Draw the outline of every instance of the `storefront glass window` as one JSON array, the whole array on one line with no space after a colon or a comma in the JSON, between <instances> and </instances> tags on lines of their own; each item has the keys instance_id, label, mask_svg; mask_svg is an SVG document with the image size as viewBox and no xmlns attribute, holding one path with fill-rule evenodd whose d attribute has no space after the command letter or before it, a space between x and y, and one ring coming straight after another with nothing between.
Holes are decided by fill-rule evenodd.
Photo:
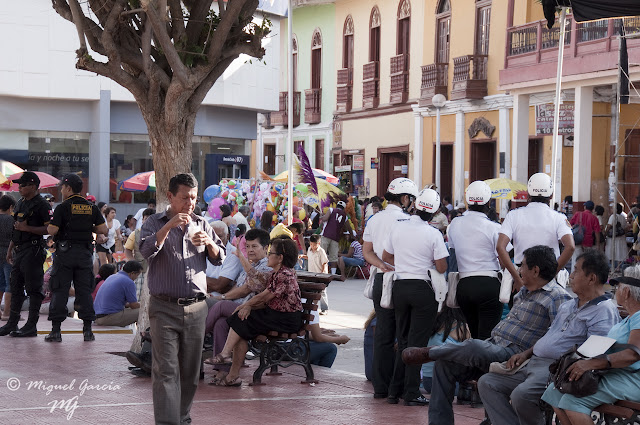
<instances>
[{"instance_id":1,"label":"storefront glass window","mask_svg":"<svg viewBox=\"0 0 640 425\"><path fill-rule=\"evenodd\" d=\"M109 186L110 198L110 203L114 203L118 202L125 203L145 203L150 199L155 197L155 192L151 191L141 192L134 192L120 191L117 186L119 182L141 172L153 171L153 164L149 139L148 135L116 134L111 134L111 141L110 166L110 179Z\"/></svg>"}]
</instances>

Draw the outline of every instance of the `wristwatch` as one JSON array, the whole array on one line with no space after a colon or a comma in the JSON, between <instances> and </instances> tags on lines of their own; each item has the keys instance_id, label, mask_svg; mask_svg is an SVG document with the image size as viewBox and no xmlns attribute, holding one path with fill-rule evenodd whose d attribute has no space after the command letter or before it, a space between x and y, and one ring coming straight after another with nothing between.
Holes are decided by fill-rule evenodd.
<instances>
[{"instance_id":1,"label":"wristwatch","mask_svg":"<svg viewBox=\"0 0 640 425\"><path fill-rule=\"evenodd\" d=\"M226 294L222 294L221 297L223 300L226 300Z\"/></svg>"}]
</instances>

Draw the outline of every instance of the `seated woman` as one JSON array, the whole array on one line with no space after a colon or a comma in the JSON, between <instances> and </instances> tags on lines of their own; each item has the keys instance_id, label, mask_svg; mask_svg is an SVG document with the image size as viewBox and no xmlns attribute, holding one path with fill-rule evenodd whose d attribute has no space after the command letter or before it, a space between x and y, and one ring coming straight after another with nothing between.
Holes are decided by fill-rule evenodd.
<instances>
[{"instance_id":1,"label":"seated woman","mask_svg":"<svg viewBox=\"0 0 640 425\"><path fill-rule=\"evenodd\" d=\"M615 344L605 356L575 362L566 370L570 380L577 380L588 370L608 369L601 379L596 393L589 396L577 397L559 392L552 383L544 393L542 399L553 407L556 414L563 425L572 425L593 424L590 414L592 410L602 404L610 404L620 400L640 401L640 381L638 374L640 367L640 354L631 349L617 349ZM616 302L628 311L628 317L612 327L608 334L610 338L616 339L617 343L628 344L640 347L640 279L626 276L610 279L611 284L619 284L615 294ZM629 274L626 269L625 275Z\"/></svg>"},{"instance_id":2,"label":"seated woman","mask_svg":"<svg viewBox=\"0 0 640 425\"><path fill-rule=\"evenodd\" d=\"M346 280L346 266L353 267L364 266L365 262L362 250L362 246L355 236L351 232L348 236L348 238L350 245L349 249L347 253L339 253L338 263L338 267L340 271L341 276L341 280Z\"/></svg>"},{"instance_id":3,"label":"seated woman","mask_svg":"<svg viewBox=\"0 0 640 425\"><path fill-rule=\"evenodd\" d=\"M292 240L286 239L276 239L272 242L268 258L268 266L272 268L274 272L269 279L265 290L238 307L228 321L231 328L223 350L212 359L214 364L227 364L232 361L231 369L227 375L218 376L212 383L222 386L240 386L239 373L248 349L248 341L271 330L287 333L297 332L300 328L302 323L302 312L301 295L294 267L298 257L296 244Z\"/></svg>"}]
</instances>

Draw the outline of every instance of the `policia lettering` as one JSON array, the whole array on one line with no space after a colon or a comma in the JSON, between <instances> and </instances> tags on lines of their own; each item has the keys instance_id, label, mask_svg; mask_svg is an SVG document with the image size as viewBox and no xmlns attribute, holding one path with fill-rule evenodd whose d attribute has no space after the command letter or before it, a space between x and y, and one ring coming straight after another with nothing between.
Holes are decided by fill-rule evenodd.
<instances>
[{"instance_id":1,"label":"policia lettering","mask_svg":"<svg viewBox=\"0 0 640 425\"><path fill-rule=\"evenodd\" d=\"M105 234L108 232L104 219L98 208L89 201L78 194L82 189L82 180L75 174L70 174L61 179L62 193L65 199L56 209L48 229L49 233L54 236L56 243L56 256L51 273L50 286L52 294L51 306L48 319L52 322L52 331L44 340L48 342L61 342L62 338L60 332L61 322L66 319L68 311L66 306L71 282L73 280L76 297L75 307L79 317L84 323L83 333L85 341L91 341L95 339L91 329L91 324L96 318L91 294L94 288L94 278L92 273L93 257L93 232Z\"/></svg>"},{"instance_id":2,"label":"policia lettering","mask_svg":"<svg viewBox=\"0 0 640 425\"><path fill-rule=\"evenodd\" d=\"M18 202L14 210L14 229L7 257L7 261L12 264L10 283L12 296L10 317L6 325L0 328L0 336L9 335L16 337L37 337L37 330L36 326L39 318L39 310L44 296L42 292L44 271L43 266L46 256L43 236L50 221L50 204L37 193L40 181L37 175L32 172L24 172L20 178L13 181L19 184L19 190L22 197ZM19 331L17 327L20 317L20 312L25 299L25 290L29 298L29 316L25 325Z\"/></svg>"}]
</instances>

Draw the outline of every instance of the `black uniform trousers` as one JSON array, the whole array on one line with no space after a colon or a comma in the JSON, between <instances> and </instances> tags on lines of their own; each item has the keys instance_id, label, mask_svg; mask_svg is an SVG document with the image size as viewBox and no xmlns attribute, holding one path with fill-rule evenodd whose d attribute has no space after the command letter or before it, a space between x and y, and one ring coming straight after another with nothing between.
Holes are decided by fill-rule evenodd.
<instances>
[{"instance_id":1,"label":"black uniform trousers","mask_svg":"<svg viewBox=\"0 0 640 425\"><path fill-rule=\"evenodd\" d=\"M467 321L472 338L484 340L490 337L493 329L501 320L503 309L503 305L499 300L499 295L501 283L497 278L488 276L471 276L459 280L456 292L456 299L461 310Z\"/></svg>"},{"instance_id":2,"label":"black uniform trousers","mask_svg":"<svg viewBox=\"0 0 640 425\"><path fill-rule=\"evenodd\" d=\"M392 293L396 319L396 333L398 341L398 351L395 358L395 363L393 376L389 391L390 396L401 397L406 401L411 401L421 396L420 387L420 373L421 365L405 365L401 356L402 351L408 347L426 347L433 330L437 314L438 306L433 289L428 281L417 279L404 279L395 281Z\"/></svg>"},{"instance_id":3,"label":"black uniform trousers","mask_svg":"<svg viewBox=\"0 0 640 425\"><path fill-rule=\"evenodd\" d=\"M395 360L395 352L394 347L396 336L396 326L395 311L392 309L385 309L380 306L380 302L382 294L383 278L383 273L378 273L375 277L373 289L373 297L374 307L376 314L376 324L374 336L373 365L373 372L372 381L375 393L381 395L388 394L389 388L391 381Z\"/></svg>"},{"instance_id":4,"label":"black uniform trousers","mask_svg":"<svg viewBox=\"0 0 640 425\"><path fill-rule=\"evenodd\" d=\"M11 310L18 318L25 299L25 291L30 300L29 305L30 319L37 321L41 304L44 297L42 290L44 273L43 268L43 264L46 258L46 253L42 241L36 241L36 243L27 242L18 246L13 257L13 263L11 272L10 283L12 297L11 302Z\"/></svg>"},{"instance_id":5,"label":"black uniform trousers","mask_svg":"<svg viewBox=\"0 0 640 425\"><path fill-rule=\"evenodd\" d=\"M96 319L93 304L92 292L95 286L95 280L93 274L93 248L91 243L87 242L66 242L70 246L64 252L59 243L56 252L56 258L53 265L50 281L50 287L52 295L48 319L53 322L63 322L68 315L67 304L70 286L73 280L75 292L75 300L74 307L80 319L92 321Z\"/></svg>"}]
</instances>

